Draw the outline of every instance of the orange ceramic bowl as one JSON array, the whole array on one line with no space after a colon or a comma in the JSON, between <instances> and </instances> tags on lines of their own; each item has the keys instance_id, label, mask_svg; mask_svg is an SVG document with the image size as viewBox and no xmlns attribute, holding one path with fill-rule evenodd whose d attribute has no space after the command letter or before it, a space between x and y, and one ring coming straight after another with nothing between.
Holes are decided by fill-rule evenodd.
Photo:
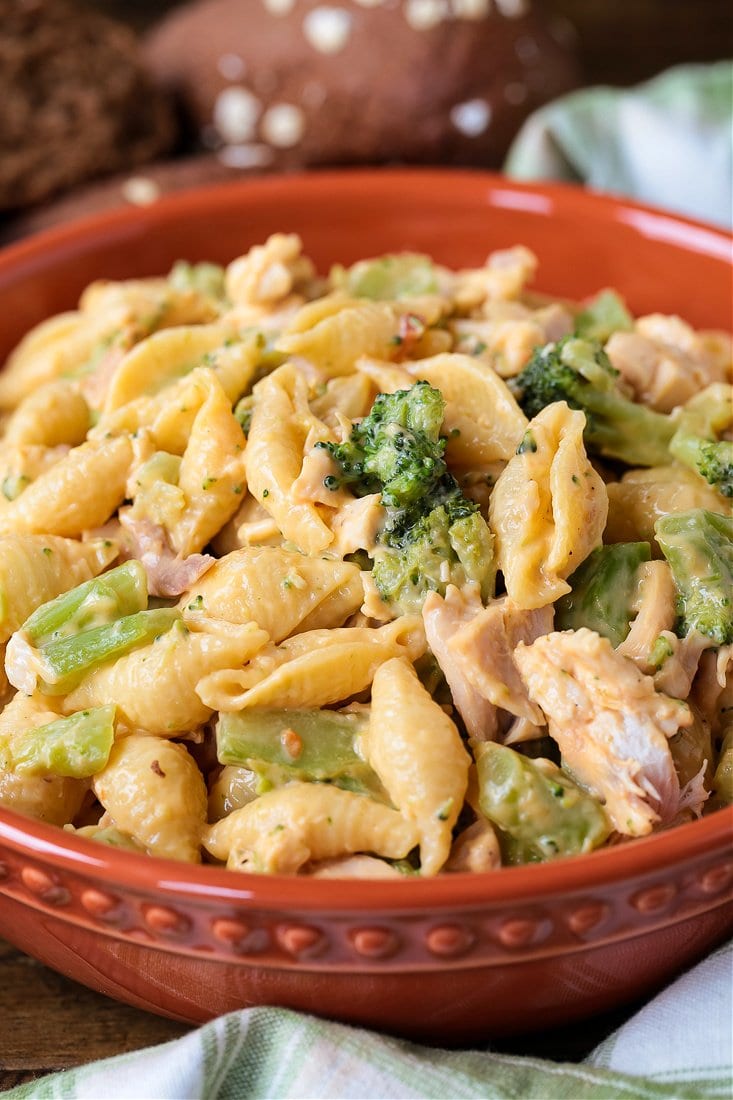
<instances>
[{"instance_id":1,"label":"orange ceramic bowl","mask_svg":"<svg viewBox=\"0 0 733 1100\"><path fill-rule=\"evenodd\" d=\"M244 1005L275 1004L441 1043L467 1042L582 1018L648 994L720 941L733 929L733 808L668 832L582 857L483 875L454 875L426 881L339 881L252 876L146 858L75 838L7 812L0 812L0 936L82 983L143 1008L195 1023ZM419 249L452 266L479 264L492 249L524 242L540 257L538 289L560 296L582 297L608 285L621 289L634 312L675 311L697 326L731 327L731 240L711 228L634 205L562 186L525 186L482 173L381 171L266 179L176 196L148 209L110 214L39 236L0 254L0 358L30 326L49 314L72 306L85 284L100 276L117 278L165 272L178 257L226 261L275 230L298 231L321 269L392 249Z\"/></svg>"}]
</instances>

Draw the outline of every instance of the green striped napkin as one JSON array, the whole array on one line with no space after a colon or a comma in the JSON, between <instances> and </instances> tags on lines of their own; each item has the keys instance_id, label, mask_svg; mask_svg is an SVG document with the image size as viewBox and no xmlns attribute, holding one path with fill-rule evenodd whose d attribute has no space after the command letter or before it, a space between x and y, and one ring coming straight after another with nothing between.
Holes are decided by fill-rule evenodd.
<instances>
[{"instance_id":1,"label":"green striped napkin","mask_svg":"<svg viewBox=\"0 0 733 1100\"><path fill-rule=\"evenodd\" d=\"M593 87L564 96L534 113L523 126L511 148L504 169L513 179L580 181L597 190L625 196L727 227L733 222L733 63L727 61L709 65L685 65L670 69L646 83L629 89Z\"/></svg>"},{"instance_id":2,"label":"green striped napkin","mask_svg":"<svg viewBox=\"0 0 733 1100\"><path fill-rule=\"evenodd\" d=\"M59 1097L113 1100L223 1100L307 1098L346 1100L353 1098L410 1098L510 1100L623 1100L729 1098L733 1093L732 1059L733 1026L733 943L719 950L675 982L602 1043L579 1065L495 1053L490 1050L450 1051L421 1046L282 1009L256 1008L224 1016L170 1043L50 1076L2 1094L15 1100Z\"/></svg>"}]
</instances>

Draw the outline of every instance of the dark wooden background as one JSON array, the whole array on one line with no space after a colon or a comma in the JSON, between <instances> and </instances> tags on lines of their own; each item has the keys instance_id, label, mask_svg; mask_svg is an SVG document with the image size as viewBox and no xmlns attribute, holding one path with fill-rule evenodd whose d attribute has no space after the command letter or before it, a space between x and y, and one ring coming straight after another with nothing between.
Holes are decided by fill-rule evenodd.
<instances>
[{"instance_id":1,"label":"dark wooden background","mask_svg":"<svg viewBox=\"0 0 733 1100\"><path fill-rule=\"evenodd\" d=\"M578 51L586 83L607 83L625 85L645 79L672 65L688 62L703 62L727 58L733 55L733 6L729 0L535 0L535 5L553 15L563 16L572 22L578 34ZM181 0L81 0L89 6L126 20L143 30L167 11L181 5Z\"/></svg>"}]
</instances>

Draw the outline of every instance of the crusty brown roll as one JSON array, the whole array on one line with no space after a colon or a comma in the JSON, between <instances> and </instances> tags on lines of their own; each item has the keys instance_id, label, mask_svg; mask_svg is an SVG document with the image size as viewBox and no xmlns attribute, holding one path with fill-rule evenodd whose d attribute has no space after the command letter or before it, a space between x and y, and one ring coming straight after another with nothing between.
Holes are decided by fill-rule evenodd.
<instances>
[{"instance_id":1,"label":"crusty brown roll","mask_svg":"<svg viewBox=\"0 0 733 1100\"><path fill-rule=\"evenodd\" d=\"M150 159L171 147L175 132L173 112L165 96L155 88L143 68L136 39L128 29L96 13L78 8L64 0L0 0L0 211L30 205L82 181Z\"/></svg>"},{"instance_id":2,"label":"crusty brown roll","mask_svg":"<svg viewBox=\"0 0 733 1100\"><path fill-rule=\"evenodd\" d=\"M146 57L158 80L177 93L201 142L230 165L271 170L285 167L396 162L498 166L525 116L539 105L573 87L578 77L571 46L527 0L284 0L196 0L169 14L147 39Z\"/></svg>"}]
</instances>

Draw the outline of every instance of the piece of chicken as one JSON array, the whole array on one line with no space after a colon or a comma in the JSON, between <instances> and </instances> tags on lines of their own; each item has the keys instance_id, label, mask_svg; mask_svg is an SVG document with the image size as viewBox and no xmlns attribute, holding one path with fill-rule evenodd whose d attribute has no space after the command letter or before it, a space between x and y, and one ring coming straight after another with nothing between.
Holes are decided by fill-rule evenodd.
<instances>
[{"instance_id":1,"label":"piece of chicken","mask_svg":"<svg viewBox=\"0 0 733 1100\"><path fill-rule=\"evenodd\" d=\"M613 365L633 390L635 399L662 412L669 412L711 383L725 381L730 372L731 358L730 338L725 333L697 332L678 317L653 314L638 319L632 332L614 332L605 349Z\"/></svg>"},{"instance_id":2,"label":"piece of chicken","mask_svg":"<svg viewBox=\"0 0 733 1100\"><path fill-rule=\"evenodd\" d=\"M667 739L693 720L687 705L657 692L652 678L642 674L630 660L613 650L609 640L584 627L576 631L556 632L542 636L529 646L520 643L513 655L529 693L548 717L549 731L560 747L564 766L603 803L617 832L635 837L649 833L656 824L670 822L678 812L681 799L680 785Z\"/></svg>"},{"instance_id":3,"label":"piece of chicken","mask_svg":"<svg viewBox=\"0 0 733 1100\"><path fill-rule=\"evenodd\" d=\"M448 585L444 599L435 592L429 592L423 606L423 620L428 644L446 678L454 703L464 722L471 738L478 741L495 739L498 734L498 716L496 706L481 694L467 679L459 658L452 653L449 643L462 626L472 621L482 608L479 592L469 589L462 591L452 585Z\"/></svg>"},{"instance_id":4,"label":"piece of chicken","mask_svg":"<svg viewBox=\"0 0 733 1100\"><path fill-rule=\"evenodd\" d=\"M443 869L447 872L465 872L478 873L496 870L502 866L501 850L495 830L488 820L481 818L459 833L453 843L450 855Z\"/></svg>"},{"instance_id":5,"label":"piece of chicken","mask_svg":"<svg viewBox=\"0 0 733 1100\"><path fill-rule=\"evenodd\" d=\"M710 649L701 657L697 674L692 688L692 698L696 706L710 726L713 734L718 735L733 711L733 645L729 644L716 650Z\"/></svg>"},{"instance_id":6,"label":"piece of chicken","mask_svg":"<svg viewBox=\"0 0 733 1100\"><path fill-rule=\"evenodd\" d=\"M215 563L216 559L211 555L197 553L182 557L173 551L164 528L145 518L135 518L130 507L119 511L119 522L127 537L125 541L127 548L120 556L120 561L132 556L141 561L146 570L150 595L168 598L177 597L190 589Z\"/></svg>"},{"instance_id":7,"label":"piece of chicken","mask_svg":"<svg viewBox=\"0 0 733 1100\"><path fill-rule=\"evenodd\" d=\"M617 648L617 652L634 661L643 673L651 674L655 667L651 659L654 645L662 632L672 630L676 617L676 589L669 565L666 561L649 561L640 566L637 593L633 608L637 613L626 638Z\"/></svg>"},{"instance_id":8,"label":"piece of chicken","mask_svg":"<svg viewBox=\"0 0 733 1100\"><path fill-rule=\"evenodd\" d=\"M539 707L530 700L513 659L513 651L520 641L529 643L553 628L553 605L529 611L518 608L506 597L492 601L486 609L472 596L467 597L450 585L444 599L436 593L429 593L422 611L428 642L448 682L455 703L473 740L481 741L496 738L500 709L536 725L543 725L543 716Z\"/></svg>"}]
</instances>

